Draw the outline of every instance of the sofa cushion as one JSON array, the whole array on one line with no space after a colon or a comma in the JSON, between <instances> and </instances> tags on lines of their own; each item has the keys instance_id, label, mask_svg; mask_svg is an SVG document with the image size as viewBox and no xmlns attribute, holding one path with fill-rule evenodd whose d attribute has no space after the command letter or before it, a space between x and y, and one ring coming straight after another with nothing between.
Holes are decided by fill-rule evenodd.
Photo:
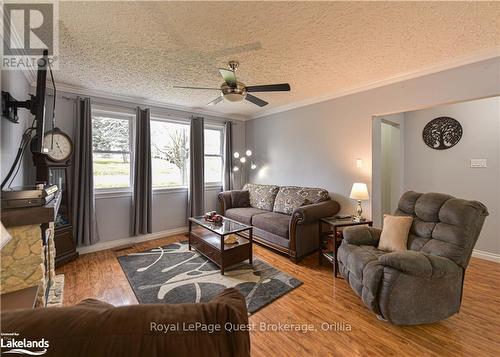
<instances>
[{"instance_id":1,"label":"sofa cushion","mask_svg":"<svg viewBox=\"0 0 500 357\"><path fill-rule=\"evenodd\" d=\"M295 209L304 205L317 203L325 201L329 199L328 191L318 188L312 188L292 186L284 186L279 188L274 204L273 211L276 212L291 215Z\"/></svg>"},{"instance_id":2,"label":"sofa cushion","mask_svg":"<svg viewBox=\"0 0 500 357\"><path fill-rule=\"evenodd\" d=\"M250 197L250 205L255 208L270 211L272 211L277 193L278 193L279 187L274 185L264 185L260 184L246 183L242 190L248 190Z\"/></svg>"},{"instance_id":3,"label":"sofa cushion","mask_svg":"<svg viewBox=\"0 0 500 357\"><path fill-rule=\"evenodd\" d=\"M279 236L270 232L254 227L253 230L254 240L258 242L262 242L266 244L270 243L284 248L289 249L290 245L290 241L288 237L285 237Z\"/></svg>"},{"instance_id":4,"label":"sofa cushion","mask_svg":"<svg viewBox=\"0 0 500 357\"><path fill-rule=\"evenodd\" d=\"M290 216L283 214L274 212L270 212L266 213L255 215L252 220L252 225L256 227L274 234L289 239L289 232Z\"/></svg>"},{"instance_id":5,"label":"sofa cushion","mask_svg":"<svg viewBox=\"0 0 500 357\"><path fill-rule=\"evenodd\" d=\"M252 217L258 214L268 213L268 211L258 209L251 207L246 207L242 208L234 208L228 209L224 212L226 217L242 223L248 225L252 225Z\"/></svg>"},{"instance_id":6,"label":"sofa cushion","mask_svg":"<svg viewBox=\"0 0 500 357\"><path fill-rule=\"evenodd\" d=\"M232 190L234 191L230 191L231 201L231 206L235 208L251 207L250 202L250 198L249 191L244 190L238 191L240 190Z\"/></svg>"}]
</instances>

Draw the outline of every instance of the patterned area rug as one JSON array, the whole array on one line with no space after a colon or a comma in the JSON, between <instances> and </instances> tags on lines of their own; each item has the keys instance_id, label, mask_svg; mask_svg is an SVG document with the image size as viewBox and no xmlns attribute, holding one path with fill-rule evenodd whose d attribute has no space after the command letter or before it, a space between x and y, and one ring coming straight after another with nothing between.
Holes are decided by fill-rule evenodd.
<instances>
[{"instance_id":1,"label":"patterned area rug","mask_svg":"<svg viewBox=\"0 0 500 357\"><path fill-rule=\"evenodd\" d=\"M187 243L181 242L153 249L140 253L134 253L118 258L122 268L126 275L140 304L157 303L183 303L204 302L208 301L224 289L230 287L236 287L245 297L249 313L253 313L302 284L302 282L258 259L253 259L253 265L243 262L225 270L225 275L221 275L218 267L193 249L189 252Z\"/></svg>"}]
</instances>

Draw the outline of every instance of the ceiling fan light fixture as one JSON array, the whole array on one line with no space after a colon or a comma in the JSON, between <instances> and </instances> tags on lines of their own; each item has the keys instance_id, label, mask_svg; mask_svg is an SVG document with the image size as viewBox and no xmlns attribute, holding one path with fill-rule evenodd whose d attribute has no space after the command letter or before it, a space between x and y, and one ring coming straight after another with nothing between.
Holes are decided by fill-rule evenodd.
<instances>
[{"instance_id":1,"label":"ceiling fan light fixture","mask_svg":"<svg viewBox=\"0 0 500 357\"><path fill-rule=\"evenodd\" d=\"M236 82L236 86L234 87L229 86L225 82L221 87L221 89L222 95L224 99L225 100L229 102L240 102L244 100L246 96L247 92L246 88L244 84L240 82Z\"/></svg>"},{"instance_id":2,"label":"ceiling fan light fixture","mask_svg":"<svg viewBox=\"0 0 500 357\"><path fill-rule=\"evenodd\" d=\"M246 97L240 94L230 93L228 94L223 95L223 99L230 102L240 102L244 100L245 98Z\"/></svg>"}]
</instances>

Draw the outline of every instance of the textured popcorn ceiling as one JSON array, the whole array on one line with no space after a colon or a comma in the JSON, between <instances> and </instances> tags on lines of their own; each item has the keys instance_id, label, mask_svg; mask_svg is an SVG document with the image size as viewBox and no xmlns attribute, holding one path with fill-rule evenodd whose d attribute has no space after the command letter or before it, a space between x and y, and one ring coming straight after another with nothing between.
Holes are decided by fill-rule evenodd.
<instances>
[{"instance_id":1,"label":"textured popcorn ceiling","mask_svg":"<svg viewBox=\"0 0 500 357\"><path fill-rule=\"evenodd\" d=\"M60 20L60 69L55 75L58 82L79 87L159 101L176 105L214 110L222 114L255 115L261 111L317 97L414 71L500 45L500 3L402 2L395 3L375 2L231 2L61 2L59 6ZM214 107L205 105L217 96L218 92L174 89L173 85L220 87L222 80L216 68L225 66L232 58L242 63L237 74L239 80L249 85L290 82L292 92L257 94L271 104L263 109L248 103L223 103Z\"/></svg>"}]
</instances>

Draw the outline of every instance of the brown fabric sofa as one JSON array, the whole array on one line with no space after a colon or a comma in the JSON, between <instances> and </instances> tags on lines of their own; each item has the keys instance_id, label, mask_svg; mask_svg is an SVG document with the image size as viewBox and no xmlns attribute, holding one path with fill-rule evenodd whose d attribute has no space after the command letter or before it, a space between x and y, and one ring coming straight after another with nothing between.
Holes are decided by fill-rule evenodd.
<instances>
[{"instance_id":1,"label":"brown fabric sofa","mask_svg":"<svg viewBox=\"0 0 500 357\"><path fill-rule=\"evenodd\" d=\"M242 331L242 326L248 326L248 320L245 299L235 288L225 290L208 303L171 305L164 304L135 305L118 307L93 299L85 300L76 306L21 310L2 312L1 319L2 333L18 333L16 340L35 340L45 339L49 345L44 356L78 357L143 356L250 356L250 339L248 331ZM221 330L210 333L202 330L202 326L220 326ZM33 351L43 350L43 348L28 348ZM164 326L171 326L167 333ZM2 348L2 354L9 349ZM196 328L196 323L203 324ZM190 327L195 330L186 331Z\"/></svg>"},{"instance_id":2,"label":"brown fabric sofa","mask_svg":"<svg viewBox=\"0 0 500 357\"><path fill-rule=\"evenodd\" d=\"M220 212L224 216L254 227L254 237L255 241L287 254L296 262L308 254L317 251L319 242L319 219L324 217L333 216L340 210L340 205L331 198L325 189L290 186L262 185L249 183L244 186L242 190L224 191L218 194Z\"/></svg>"}]
</instances>

